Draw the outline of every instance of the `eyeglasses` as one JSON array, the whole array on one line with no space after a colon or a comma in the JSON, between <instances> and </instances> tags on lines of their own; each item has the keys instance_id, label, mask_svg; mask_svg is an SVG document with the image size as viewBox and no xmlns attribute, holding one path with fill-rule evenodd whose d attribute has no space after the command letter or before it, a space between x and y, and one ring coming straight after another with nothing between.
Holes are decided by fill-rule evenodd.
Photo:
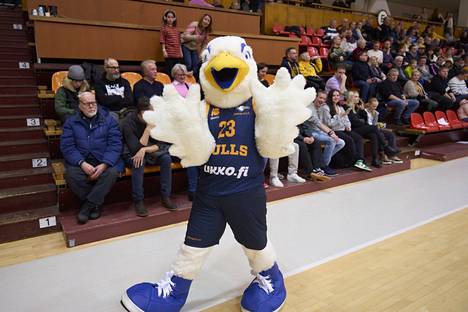
<instances>
[{"instance_id":1,"label":"eyeglasses","mask_svg":"<svg viewBox=\"0 0 468 312\"><path fill-rule=\"evenodd\" d=\"M119 66L106 66L107 69L118 70L119 70Z\"/></svg>"},{"instance_id":2,"label":"eyeglasses","mask_svg":"<svg viewBox=\"0 0 468 312\"><path fill-rule=\"evenodd\" d=\"M87 103L83 102L80 102L80 104L82 104L84 106L92 107L97 105L97 102L93 101L95 102L85 102Z\"/></svg>"}]
</instances>

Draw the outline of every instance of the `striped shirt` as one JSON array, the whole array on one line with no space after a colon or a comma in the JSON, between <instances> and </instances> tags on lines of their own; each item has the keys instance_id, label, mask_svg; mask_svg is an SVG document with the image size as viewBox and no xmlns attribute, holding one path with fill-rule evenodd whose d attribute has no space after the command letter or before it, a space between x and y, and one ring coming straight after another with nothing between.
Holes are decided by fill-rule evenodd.
<instances>
[{"instance_id":1,"label":"striped shirt","mask_svg":"<svg viewBox=\"0 0 468 312\"><path fill-rule=\"evenodd\" d=\"M160 35L160 43L165 45L166 52L169 58L182 58L181 45L180 38L180 34L176 27L168 26L169 25L164 25L161 30Z\"/></svg>"}]
</instances>

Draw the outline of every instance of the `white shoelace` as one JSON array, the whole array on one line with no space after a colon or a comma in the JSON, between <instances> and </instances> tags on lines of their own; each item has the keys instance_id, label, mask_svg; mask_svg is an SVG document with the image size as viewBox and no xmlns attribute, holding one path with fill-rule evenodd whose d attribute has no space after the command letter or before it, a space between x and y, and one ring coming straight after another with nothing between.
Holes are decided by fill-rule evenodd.
<instances>
[{"instance_id":1,"label":"white shoelace","mask_svg":"<svg viewBox=\"0 0 468 312\"><path fill-rule=\"evenodd\" d=\"M175 286L175 285L171 280L171 279L174 274L173 270L169 272L166 272L166 274L165 278L159 281L156 285L156 287L158 291L158 296L161 297L165 298L169 296L173 289L171 288Z\"/></svg>"},{"instance_id":2,"label":"white shoelace","mask_svg":"<svg viewBox=\"0 0 468 312\"><path fill-rule=\"evenodd\" d=\"M273 286L271 281L270 276L263 276L260 274L256 274L256 278L254 281L254 283L258 283L260 288L261 288L268 294L269 294L274 291Z\"/></svg>"}]
</instances>

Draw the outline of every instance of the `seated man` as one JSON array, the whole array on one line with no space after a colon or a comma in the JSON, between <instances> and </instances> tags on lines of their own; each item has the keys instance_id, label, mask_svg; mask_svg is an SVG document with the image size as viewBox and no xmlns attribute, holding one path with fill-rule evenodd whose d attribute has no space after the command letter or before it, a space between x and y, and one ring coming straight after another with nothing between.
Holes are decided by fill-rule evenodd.
<instances>
[{"instance_id":1,"label":"seated man","mask_svg":"<svg viewBox=\"0 0 468 312\"><path fill-rule=\"evenodd\" d=\"M170 198L172 183L172 171L171 166L172 160L168 150L170 145L166 143L157 141L150 137L150 132L152 127L146 124L142 117L144 112L153 109L147 97L142 97L138 100L136 112L130 112L123 120L121 125L124 139L124 150L123 157L127 165L132 168L132 195L136 214L141 217L147 216L148 212L143 202L144 196L143 181L144 183L144 169L145 165L160 165L160 170L161 200L162 205L171 210L176 209L176 205L171 202Z\"/></svg>"},{"instance_id":2,"label":"seated man","mask_svg":"<svg viewBox=\"0 0 468 312\"><path fill-rule=\"evenodd\" d=\"M143 78L134 85L133 94L134 92L134 103L138 103L139 98L144 97L150 98L155 95L161 96L163 91L164 85L160 82L155 80L157 73L157 68L155 60L146 60L141 63L141 67L143 76Z\"/></svg>"},{"instance_id":3,"label":"seated man","mask_svg":"<svg viewBox=\"0 0 468 312\"><path fill-rule=\"evenodd\" d=\"M69 67L67 77L64 79L63 84L56 92L55 99L55 110L60 119L62 123L70 116L75 114L78 110L79 103L78 96L79 92L89 91L90 87L88 83L85 79L85 74L83 68L79 65L73 65Z\"/></svg>"},{"instance_id":4,"label":"seated man","mask_svg":"<svg viewBox=\"0 0 468 312\"><path fill-rule=\"evenodd\" d=\"M96 93L96 99L101 106L110 112L112 116L118 120L118 114L121 109L128 107L133 106L133 98L131 86L128 81L120 76L119 64L116 59L108 58L104 60L104 67L105 71L101 79L96 81L94 86Z\"/></svg>"},{"instance_id":5,"label":"seated man","mask_svg":"<svg viewBox=\"0 0 468 312\"><path fill-rule=\"evenodd\" d=\"M415 99L407 99L403 93L403 88L398 82L398 76L399 72L397 68L393 68L388 72L387 79L378 85L379 93L382 97L385 103L384 105L380 105L378 109L381 118L385 118L387 111L386 106L395 107L395 111L394 116L395 124L400 126L405 124L409 124L410 115L419 107L419 101Z\"/></svg>"},{"instance_id":6,"label":"seated man","mask_svg":"<svg viewBox=\"0 0 468 312\"><path fill-rule=\"evenodd\" d=\"M465 100L468 99L468 88L466 84L466 81L468 77L468 71L462 69L457 72L457 73L454 77L449 80L448 85L450 89L453 93L455 95L456 103L460 105L460 102Z\"/></svg>"},{"instance_id":7,"label":"seated man","mask_svg":"<svg viewBox=\"0 0 468 312\"><path fill-rule=\"evenodd\" d=\"M346 73L346 66L341 64L336 67L335 72L333 76L327 80L325 87L326 95L331 90L335 89L341 91L339 92L344 93L347 91L346 86L346 82L347 78Z\"/></svg>"},{"instance_id":8,"label":"seated man","mask_svg":"<svg viewBox=\"0 0 468 312\"><path fill-rule=\"evenodd\" d=\"M450 109L457 109L456 99L454 93L450 89L448 85L449 81L448 76L449 68L443 65L439 70L437 75L433 77L431 81L428 85L428 93L430 98L435 101L439 103L439 108L443 110Z\"/></svg>"},{"instance_id":9,"label":"seated man","mask_svg":"<svg viewBox=\"0 0 468 312\"><path fill-rule=\"evenodd\" d=\"M120 157L122 150L122 141L118 123L109 113L97 105L95 95L91 92L83 92L78 95L79 101L79 111L74 115L69 117L64 124L63 131L60 141L60 148L65 158L66 172L66 179L69 187L80 199L82 203L77 219L79 223L86 223L89 219L93 220L100 217L104 200L114 184L119 172L124 168Z\"/></svg>"},{"instance_id":10,"label":"seated man","mask_svg":"<svg viewBox=\"0 0 468 312\"><path fill-rule=\"evenodd\" d=\"M377 84L379 81L372 77L372 73L370 65L368 63L368 56L366 52L362 52L358 55L359 60L354 62L352 66L352 76L354 84L359 87L362 98L366 103L370 97L374 97Z\"/></svg>"},{"instance_id":11,"label":"seated man","mask_svg":"<svg viewBox=\"0 0 468 312\"><path fill-rule=\"evenodd\" d=\"M311 113L311 117L300 126L301 134L305 137L311 137L319 143L325 145L322 155L322 158L319 166L323 168L324 173L328 176L334 176L338 173L329 167L333 155L334 155L344 147L345 142L336 135L333 130L332 130L321 122L317 112L326 101L327 95L324 91L318 91L314 104L309 106Z\"/></svg>"},{"instance_id":12,"label":"seated man","mask_svg":"<svg viewBox=\"0 0 468 312\"><path fill-rule=\"evenodd\" d=\"M295 48L291 47L287 49L286 48L285 55L280 65L280 67L285 67L288 71L292 78L299 74L298 55L297 51Z\"/></svg>"}]
</instances>

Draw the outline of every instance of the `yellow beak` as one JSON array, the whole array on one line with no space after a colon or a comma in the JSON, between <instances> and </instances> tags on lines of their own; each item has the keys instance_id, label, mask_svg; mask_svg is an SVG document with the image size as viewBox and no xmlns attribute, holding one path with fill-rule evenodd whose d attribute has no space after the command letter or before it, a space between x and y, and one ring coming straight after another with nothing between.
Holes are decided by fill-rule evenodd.
<instances>
[{"instance_id":1,"label":"yellow beak","mask_svg":"<svg viewBox=\"0 0 468 312\"><path fill-rule=\"evenodd\" d=\"M207 65L204 70L205 76L206 78L213 87L224 92L228 92L234 89L244 78L248 74L249 68L246 62L239 58L231 55L230 53L222 52L212 59Z\"/></svg>"}]
</instances>

